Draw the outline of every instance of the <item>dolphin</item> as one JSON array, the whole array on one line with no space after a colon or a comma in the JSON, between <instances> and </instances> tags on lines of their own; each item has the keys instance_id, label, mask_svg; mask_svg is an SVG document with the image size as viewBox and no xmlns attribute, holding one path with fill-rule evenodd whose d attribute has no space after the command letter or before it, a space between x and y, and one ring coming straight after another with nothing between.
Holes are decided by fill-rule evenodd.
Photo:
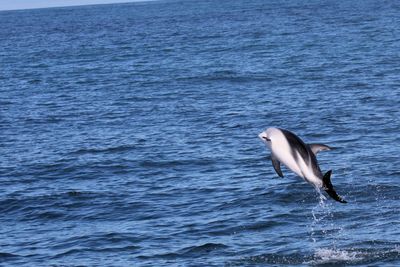
<instances>
[{"instance_id":1,"label":"dolphin","mask_svg":"<svg viewBox=\"0 0 400 267\"><path fill-rule=\"evenodd\" d=\"M322 144L306 144L297 136L288 130L272 127L264 131L257 136L266 144L271 151L271 156L272 164L277 174L281 177L284 176L279 165L282 163L296 174L315 187L319 191L321 188L327 192L327 194L335 200L342 203L347 203L344 199L337 194L332 185L330 178L332 171L330 170L323 175L318 164L316 157L317 153L321 151L332 150L329 146Z\"/></svg>"}]
</instances>

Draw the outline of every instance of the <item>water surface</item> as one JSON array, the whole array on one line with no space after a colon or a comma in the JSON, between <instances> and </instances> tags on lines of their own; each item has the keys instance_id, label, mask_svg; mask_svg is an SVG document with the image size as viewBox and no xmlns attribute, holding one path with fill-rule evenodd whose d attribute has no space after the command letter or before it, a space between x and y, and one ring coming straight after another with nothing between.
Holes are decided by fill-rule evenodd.
<instances>
[{"instance_id":1,"label":"water surface","mask_svg":"<svg viewBox=\"0 0 400 267\"><path fill-rule=\"evenodd\" d=\"M316 1L230 1L173 1L0 12L0 250L0 261L2 265L37 266L217 266L332 265L393 266L400 264L399 146L400 112L400 3L387 1L365 1L358 3ZM272 168L266 148L256 136L270 125L292 130L307 142L320 142L336 148L318 155L322 171L333 170L332 181L336 189L349 203L345 205L330 200L322 201L313 188L283 167L284 179L279 178Z\"/></svg>"}]
</instances>

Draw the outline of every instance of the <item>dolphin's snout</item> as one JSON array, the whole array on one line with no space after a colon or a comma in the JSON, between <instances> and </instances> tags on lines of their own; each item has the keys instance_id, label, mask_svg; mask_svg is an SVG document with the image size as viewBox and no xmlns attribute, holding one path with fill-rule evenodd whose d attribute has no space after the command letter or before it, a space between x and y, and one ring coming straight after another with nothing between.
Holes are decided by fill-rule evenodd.
<instances>
[{"instance_id":1,"label":"dolphin's snout","mask_svg":"<svg viewBox=\"0 0 400 267\"><path fill-rule=\"evenodd\" d=\"M270 140L267 136L266 132L265 131L261 133L257 136L262 140L265 141L270 141Z\"/></svg>"}]
</instances>

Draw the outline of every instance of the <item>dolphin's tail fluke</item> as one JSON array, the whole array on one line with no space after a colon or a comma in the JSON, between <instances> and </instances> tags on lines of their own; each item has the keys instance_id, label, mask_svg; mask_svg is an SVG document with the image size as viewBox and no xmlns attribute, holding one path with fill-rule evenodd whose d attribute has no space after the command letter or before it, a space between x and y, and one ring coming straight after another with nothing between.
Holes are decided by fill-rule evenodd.
<instances>
[{"instance_id":1,"label":"dolphin's tail fluke","mask_svg":"<svg viewBox=\"0 0 400 267\"><path fill-rule=\"evenodd\" d=\"M342 203L348 203L343 198L338 195L334 189L332 184L330 178L332 171L333 170L329 170L328 173L327 171L323 177L323 188L327 193L327 194L335 200Z\"/></svg>"}]
</instances>

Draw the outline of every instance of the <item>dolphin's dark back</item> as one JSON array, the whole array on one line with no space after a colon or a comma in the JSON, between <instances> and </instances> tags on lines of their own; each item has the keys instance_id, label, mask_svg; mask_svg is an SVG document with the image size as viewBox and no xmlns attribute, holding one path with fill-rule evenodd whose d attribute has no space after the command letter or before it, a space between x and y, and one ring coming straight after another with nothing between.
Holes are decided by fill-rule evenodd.
<instances>
[{"instance_id":1,"label":"dolphin's dark back","mask_svg":"<svg viewBox=\"0 0 400 267\"><path fill-rule=\"evenodd\" d=\"M298 151L301 157L305 160L306 164L311 164L313 171L318 177L322 179L323 176L318 164L317 158L316 157L307 144L306 144L297 136L293 133L287 130L278 128L280 129L285 136L288 141L291 148L291 152L296 161L297 159L298 161L298 156L296 152L294 151Z\"/></svg>"}]
</instances>

